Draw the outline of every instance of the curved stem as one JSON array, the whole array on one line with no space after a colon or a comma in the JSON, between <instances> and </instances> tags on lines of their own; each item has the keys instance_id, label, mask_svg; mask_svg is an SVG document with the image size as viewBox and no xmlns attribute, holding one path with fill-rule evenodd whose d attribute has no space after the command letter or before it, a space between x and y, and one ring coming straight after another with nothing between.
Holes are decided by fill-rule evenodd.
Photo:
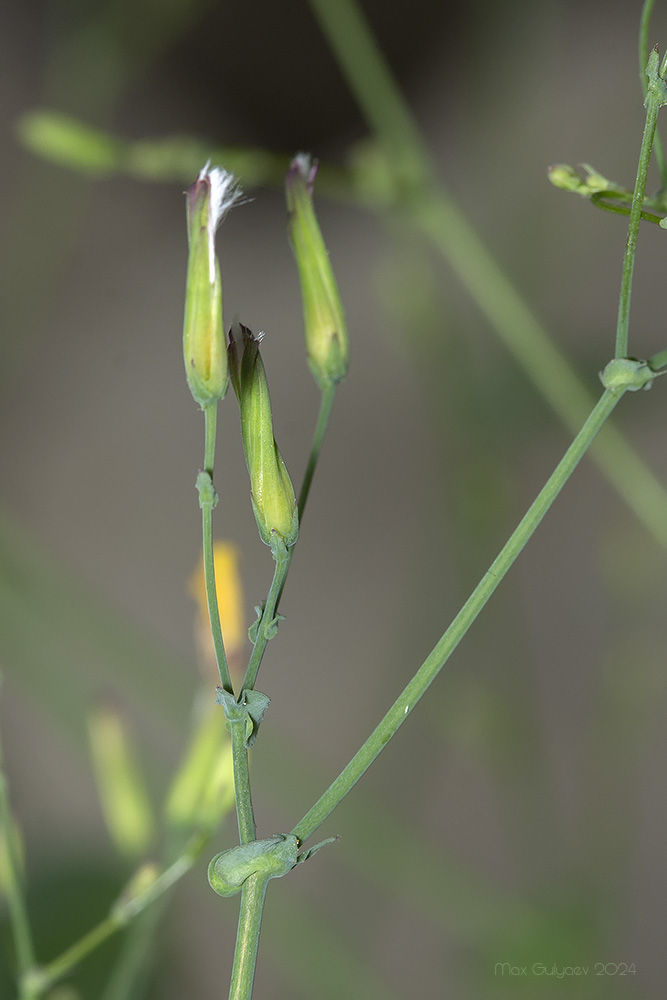
<instances>
[{"instance_id":1,"label":"curved stem","mask_svg":"<svg viewBox=\"0 0 667 1000\"><path fill-rule=\"evenodd\" d=\"M212 532L212 519L213 503L202 503L202 514L203 559L207 602L212 636L216 659L222 687L229 692L234 693L228 667L221 627L216 587ZM217 402L204 406L205 430L205 443L204 470L213 478L216 435L217 411Z\"/></svg>"},{"instance_id":2,"label":"curved stem","mask_svg":"<svg viewBox=\"0 0 667 1000\"><path fill-rule=\"evenodd\" d=\"M268 882L267 878L259 874L251 875L243 885L235 952L229 996L229 1000L251 1000L263 910Z\"/></svg>"},{"instance_id":3,"label":"curved stem","mask_svg":"<svg viewBox=\"0 0 667 1000\"><path fill-rule=\"evenodd\" d=\"M606 390L594 408L586 422L530 508L474 591L412 679L361 748L327 790L290 832L303 841L311 836L342 800L361 777L408 716L481 611L537 527L616 404L622 393Z\"/></svg>"}]
</instances>

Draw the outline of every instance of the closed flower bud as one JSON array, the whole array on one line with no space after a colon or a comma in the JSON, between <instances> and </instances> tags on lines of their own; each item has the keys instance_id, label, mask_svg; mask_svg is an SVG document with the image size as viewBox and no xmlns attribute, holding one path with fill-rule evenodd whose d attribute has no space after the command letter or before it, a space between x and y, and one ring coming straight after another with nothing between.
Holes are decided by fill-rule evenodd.
<instances>
[{"instance_id":1,"label":"closed flower bud","mask_svg":"<svg viewBox=\"0 0 667 1000\"><path fill-rule=\"evenodd\" d=\"M289 231L299 273L303 305L306 342L309 364L316 380L321 386L338 382L347 373L349 349L345 320L336 282L313 206L312 192L317 166L306 154L299 154L292 162L286 176L286 199L290 216Z\"/></svg>"},{"instance_id":2,"label":"closed flower bud","mask_svg":"<svg viewBox=\"0 0 667 1000\"><path fill-rule=\"evenodd\" d=\"M231 207L238 202L241 194L232 175L219 168L209 169L207 164L187 193L187 218L189 249L183 342L185 368L188 382L193 397L202 407L223 398L226 392L228 381L227 359L224 338L220 273L215 251L215 235L219 225Z\"/></svg>"},{"instance_id":3,"label":"closed flower bud","mask_svg":"<svg viewBox=\"0 0 667 1000\"><path fill-rule=\"evenodd\" d=\"M259 350L260 338L256 338L249 329L239 324L234 324L229 335L229 366L232 385L240 405L243 446L251 483L251 499L261 538L267 544L271 546L274 532L281 536L286 547L294 544L298 535L298 516L295 494L289 475L274 439L271 407L265 371Z\"/></svg>"}]
</instances>

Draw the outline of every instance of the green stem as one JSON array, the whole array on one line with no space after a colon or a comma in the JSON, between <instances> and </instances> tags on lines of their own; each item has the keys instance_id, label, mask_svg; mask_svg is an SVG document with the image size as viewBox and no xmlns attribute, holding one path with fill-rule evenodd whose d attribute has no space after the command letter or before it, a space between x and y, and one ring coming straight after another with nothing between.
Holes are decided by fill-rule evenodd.
<instances>
[{"instance_id":1,"label":"green stem","mask_svg":"<svg viewBox=\"0 0 667 1000\"><path fill-rule=\"evenodd\" d=\"M650 20L655 0L645 0L640 19L639 44L639 66L642 91L646 98L648 86L646 71L649 55L649 46L648 35ZM654 139L653 148L658 166L661 180L661 188L667 187L667 168L660 138L657 129Z\"/></svg>"},{"instance_id":2,"label":"green stem","mask_svg":"<svg viewBox=\"0 0 667 1000\"><path fill-rule=\"evenodd\" d=\"M248 760L248 751L245 745L245 729L244 722L237 721L230 723L231 735L235 796L240 843L245 844L249 843L256 839L256 828L252 804Z\"/></svg>"},{"instance_id":3,"label":"green stem","mask_svg":"<svg viewBox=\"0 0 667 1000\"><path fill-rule=\"evenodd\" d=\"M258 626L254 645L243 683L242 690L249 690L253 689L266 647L274 631L277 605L285 583L291 561L292 549L286 550L283 545L282 549L276 548L274 553L275 563L274 575L271 585Z\"/></svg>"},{"instance_id":4,"label":"green stem","mask_svg":"<svg viewBox=\"0 0 667 1000\"><path fill-rule=\"evenodd\" d=\"M303 841L310 837L326 819L365 772L410 713L479 614L537 527L616 404L622 393L606 389L585 423L532 505L470 597L412 679L373 732L350 762L322 796L290 832Z\"/></svg>"},{"instance_id":5,"label":"green stem","mask_svg":"<svg viewBox=\"0 0 667 1000\"><path fill-rule=\"evenodd\" d=\"M524 373L570 431L574 434L594 404L591 395L486 247L454 200L438 185L431 183L428 156L400 91L364 19L350 0L310 0L311 6L347 78L352 93L386 149L401 149L414 143L413 156L420 156L419 175L425 178L421 197L406 207L407 221L417 226L448 264ZM667 548L667 498L664 488L620 433L610 426L592 451L592 458L645 527ZM354 45L347 46L344 26L351 17L355 25Z\"/></svg>"},{"instance_id":6,"label":"green stem","mask_svg":"<svg viewBox=\"0 0 667 1000\"><path fill-rule=\"evenodd\" d=\"M431 175L430 162L409 108L399 92L383 54L376 44L368 25L358 6L349 0L310 0L310 5L331 49L348 80L350 87L372 128L389 156L392 167L401 178L417 186L423 185Z\"/></svg>"},{"instance_id":7,"label":"green stem","mask_svg":"<svg viewBox=\"0 0 667 1000\"><path fill-rule=\"evenodd\" d=\"M301 524L313 477L319 458L322 445L335 397L336 383L328 383L322 387L319 412L310 453L299 495L298 502L299 523Z\"/></svg>"},{"instance_id":8,"label":"green stem","mask_svg":"<svg viewBox=\"0 0 667 1000\"><path fill-rule=\"evenodd\" d=\"M134 919L175 884L193 865L210 839L210 831L202 831L192 837L181 854L155 881L139 894L128 899L121 898L114 906L109 916L46 966L29 970L24 978L26 996L39 996L65 976L90 953Z\"/></svg>"},{"instance_id":9,"label":"green stem","mask_svg":"<svg viewBox=\"0 0 667 1000\"><path fill-rule=\"evenodd\" d=\"M212 531L213 503L202 503L202 512L203 561L204 565L205 585L211 630L216 659L222 687L229 692L234 693L228 667L221 627L216 589ZM204 470L213 478L216 435L217 411L217 401L204 407L205 429L205 443Z\"/></svg>"},{"instance_id":10,"label":"green stem","mask_svg":"<svg viewBox=\"0 0 667 1000\"><path fill-rule=\"evenodd\" d=\"M622 206L617 204L607 202L602 199L609 196L604 193L599 196L592 196L590 199L591 204L598 208L609 212L615 214L627 216L631 215L631 207L627 205ZM640 214L640 219L655 224L659 224L664 217L663 215L659 215L642 210Z\"/></svg>"},{"instance_id":11,"label":"green stem","mask_svg":"<svg viewBox=\"0 0 667 1000\"><path fill-rule=\"evenodd\" d=\"M229 996L229 1000L251 1000L263 910L268 879L256 873L245 881L243 885L236 944Z\"/></svg>"},{"instance_id":12,"label":"green stem","mask_svg":"<svg viewBox=\"0 0 667 1000\"><path fill-rule=\"evenodd\" d=\"M636 255L638 234L641 218L649 165L657 123L657 119L660 106L660 99L653 86L648 87L646 103L646 122L641 144L637 174L630 213L622 276L617 327L615 357L620 359L628 356L629 319L632 281Z\"/></svg>"},{"instance_id":13,"label":"green stem","mask_svg":"<svg viewBox=\"0 0 667 1000\"><path fill-rule=\"evenodd\" d=\"M0 850L4 856L6 882L4 887L9 914L9 919L15 944L17 965L19 976L24 976L26 972L35 966L36 960L34 945L23 886L23 879L19 860L16 849L15 831L10 804L8 787L3 765L2 746L0 741ZM22 992L19 1000L29 1000L31 994Z\"/></svg>"},{"instance_id":14,"label":"green stem","mask_svg":"<svg viewBox=\"0 0 667 1000\"><path fill-rule=\"evenodd\" d=\"M217 401L203 407L205 426L204 470L208 472L213 477L217 428Z\"/></svg>"}]
</instances>

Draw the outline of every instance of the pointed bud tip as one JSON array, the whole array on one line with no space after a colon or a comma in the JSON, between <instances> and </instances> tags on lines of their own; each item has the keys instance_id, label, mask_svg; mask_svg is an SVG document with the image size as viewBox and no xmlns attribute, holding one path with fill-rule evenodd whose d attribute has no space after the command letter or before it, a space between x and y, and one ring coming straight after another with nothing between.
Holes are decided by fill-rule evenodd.
<instances>
[{"instance_id":1,"label":"pointed bud tip","mask_svg":"<svg viewBox=\"0 0 667 1000\"><path fill-rule=\"evenodd\" d=\"M301 152L296 155L291 162L286 175L286 182L289 187L297 181L302 181L305 185L309 195L312 195L315 180L319 165L318 160L313 158L310 154Z\"/></svg>"},{"instance_id":2,"label":"pointed bud tip","mask_svg":"<svg viewBox=\"0 0 667 1000\"><path fill-rule=\"evenodd\" d=\"M233 174L220 167L211 167L209 160L198 175L195 181L187 191L188 207L191 215L199 204L201 198L208 200L208 227L215 232L230 209L239 203L243 197L243 193Z\"/></svg>"}]
</instances>

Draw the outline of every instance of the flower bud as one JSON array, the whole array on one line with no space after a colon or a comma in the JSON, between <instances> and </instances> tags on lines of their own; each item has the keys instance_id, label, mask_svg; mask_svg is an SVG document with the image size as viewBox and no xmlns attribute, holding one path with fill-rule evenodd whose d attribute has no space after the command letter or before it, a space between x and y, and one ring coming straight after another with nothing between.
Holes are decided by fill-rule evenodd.
<instances>
[{"instance_id":1,"label":"flower bud","mask_svg":"<svg viewBox=\"0 0 667 1000\"><path fill-rule=\"evenodd\" d=\"M306 154L299 154L292 162L286 176L286 196L289 215L289 233L299 273L302 295L306 342L309 364L316 380L321 386L337 382L347 373L349 348L345 320L336 282L313 206L312 192L317 166Z\"/></svg>"},{"instance_id":2,"label":"flower bud","mask_svg":"<svg viewBox=\"0 0 667 1000\"><path fill-rule=\"evenodd\" d=\"M122 855L129 857L141 855L148 847L154 835L154 819L149 797L124 725L120 716L112 707L99 707L89 718L89 734L93 762L101 804L109 833L116 847Z\"/></svg>"},{"instance_id":3,"label":"flower bud","mask_svg":"<svg viewBox=\"0 0 667 1000\"><path fill-rule=\"evenodd\" d=\"M202 407L223 398L226 392L228 381L227 360L224 341L220 271L215 252L215 236L217 228L229 210L242 196L232 175L219 168L209 169L207 164L187 193L187 218L189 249L183 341L184 357L187 380L193 397Z\"/></svg>"},{"instance_id":4,"label":"flower bud","mask_svg":"<svg viewBox=\"0 0 667 1000\"><path fill-rule=\"evenodd\" d=\"M554 186L560 189L584 195L585 197L589 193L585 182L574 168L566 164L558 164L548 167L548 179Z\"/></svg>"},{"instance_id":5,"label":"flower bud","mask_svg":"<svg viewBox=\"0 0 667 1000\"><path fill-rule=\"evenodd\" d=\"M268 545L272 545L272 534L277 532L287 547L295 543L298 535L298 515L295 494L289 475L274 439L271 406L265 371L259 350L261 336L256 339L249 329L239 324L234 324L229 335L229 365L232 384L240 406L243 446L251 483L251 499L261 538Z\"/></svg>"}]
</instances>

